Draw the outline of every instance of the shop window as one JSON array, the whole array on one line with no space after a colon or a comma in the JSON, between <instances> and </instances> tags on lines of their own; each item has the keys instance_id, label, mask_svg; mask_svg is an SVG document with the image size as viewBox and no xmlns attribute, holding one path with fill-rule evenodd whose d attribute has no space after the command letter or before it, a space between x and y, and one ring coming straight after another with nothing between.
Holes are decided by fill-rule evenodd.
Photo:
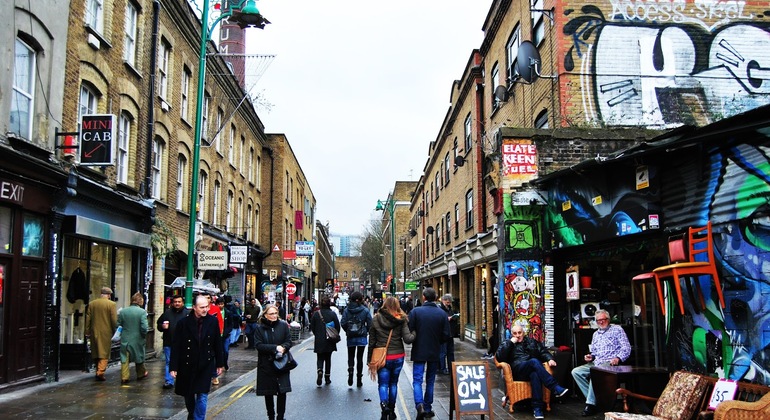
<instances>
[{"instance_id":1,"label":"shop window","mask_svg":"<svg viewBox=\"0 0 770 420\"><path fill-rule=\"evenodd\" d=\"M463 272L465 275L465 309L464 313L467 315L465 319L467 320L466 329L474 329L474 320L476 319L475 306L475 292L476 288L475 279L472 270L467 270Z\"/></svg>"},{"instance_id":2,"label":"shop window","mask_svg":"<svg viewBox=\"0 0 770 420\"><path fill-rule=\"evenodd\" d=\"M45 235L44 220L42 217L25 214L23 217L23 232L22 255L36 257L42 257L44 251Z\"/></svg>"},{"instance_id":3,"label":"shop window","mask_svg":"<svg viewBox=\"0 0 770 420\"><path fill-rule=\"evenodd\" d=\"M12 220L13 218L11 209L6 207L0 207L0 253L12 253ZM0 299L2 296L0 293Z\"/></svg>"}]
</instances>

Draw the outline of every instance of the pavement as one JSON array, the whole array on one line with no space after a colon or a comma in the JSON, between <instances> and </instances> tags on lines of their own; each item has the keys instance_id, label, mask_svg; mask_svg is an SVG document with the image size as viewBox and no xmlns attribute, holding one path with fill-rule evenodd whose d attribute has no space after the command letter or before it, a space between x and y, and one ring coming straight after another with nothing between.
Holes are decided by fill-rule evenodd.
<instances>
[{"instance_id":1,"label":"pavement","mask_svg":"<svg viewBox=\"0 0 770 420\"><path fill-rule=\"evenodd\" d=\"M94 372L74 371L62 371L58 382L41 384L13 390L0 394L0 411L2 418L25 419L45 418L49 420L70 419L186 419L186 414L183 399L170 390L162 390L164 365L162 357L148 360L146 364L149 374L148 378L137 382L133 365L131 382L121 385L119 363L111 365L107 370L105 382L94 381ZM211 409L211 401L232 391L245 375L255 375L256 363L256 352L245 349L245 342L230 351L229 370L221 376L219 385L213 386L209 398ZM504 394L500 387L501 378L489 359L490 366L493 418L533 419L531 409L525 405L517 405L517 411L512 415L502 408L501 401ZM570 395L552 404L552 410L545 415L546 419L573 420L580 415L584 406L582 397L573 395L574 385L563 384L571 389ZM438 375L434 392L434 409L437 419L450 419L450 395L451 387L449 375ZM468 342L456 339L455 352L456 361L479 361L485 351ZM401 384L399 394L407 397L407 403L398 411L399 419L408 420L414 417L411 388L405 389ZM304 330L296 343L304 343L312 338L312 334ZM315 388L315 384L294 384L292 394L303 392L302 385ZM341 369L333 371L333 375L343 376L347 373ZM452 418L458 418L453 409ZM602 418L601 414L593 418Z\"/></svg>"}]
</instances>

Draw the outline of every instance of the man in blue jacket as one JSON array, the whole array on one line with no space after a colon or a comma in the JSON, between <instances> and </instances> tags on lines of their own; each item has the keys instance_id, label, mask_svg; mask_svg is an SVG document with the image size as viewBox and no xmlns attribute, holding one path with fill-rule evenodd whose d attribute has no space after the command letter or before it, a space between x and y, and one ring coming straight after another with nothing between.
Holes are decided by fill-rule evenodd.
<instances>
[{"instance_id":1,"label":"man in blue jacket","mask_svg":"<svg viewBox=\"0 0 770 420\"><path fill-rule=\"evenodd\" d=\"M450 326L445 312L436 304L437 294L433 288L427 287L423 292L424 304L411 310L409 314L409 329L415 333L415 340L412 345L411 358L413 365L413 390L418 419L430 418L436 416L432 409L435 378L440 363L439 358L441 344L451 339ZM425 388L423 393L423 378L425 378Z\"/></svg>"}]
</instances>

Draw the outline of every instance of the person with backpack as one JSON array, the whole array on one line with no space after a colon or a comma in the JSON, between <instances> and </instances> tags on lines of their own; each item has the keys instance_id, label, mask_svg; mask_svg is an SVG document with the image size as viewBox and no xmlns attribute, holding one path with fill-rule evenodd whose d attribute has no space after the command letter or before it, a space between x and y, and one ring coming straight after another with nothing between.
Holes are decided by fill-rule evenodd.
<instances>
[{"instance_id":1,"label":"person with backpack","mask_svg":"<svg viewBox=\"0 0 770 420\"><path fill-rule=\"evenodd\" d=\"M372 323L372 317L370 311L363 303L363 295L359 292L353 292L350 296L348 305L345 309L342 316L341 325L346 333L348 353L348 385L353 386L354 360L355 356L357 379L357 387L363 387L362 377L363 375L363 355L368 343L368 333Z\"/></svg>"}]
</instances>

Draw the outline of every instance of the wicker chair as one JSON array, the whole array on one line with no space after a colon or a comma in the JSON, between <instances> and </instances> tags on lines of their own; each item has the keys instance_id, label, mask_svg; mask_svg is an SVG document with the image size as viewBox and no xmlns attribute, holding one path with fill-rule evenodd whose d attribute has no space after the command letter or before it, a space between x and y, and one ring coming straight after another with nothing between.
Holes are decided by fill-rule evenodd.
<instances>
[{"instance_id":1,"label":"wicker chair","mask_svg":"<svg viewBox=\"0 0 770 420\"><path fill-rule=\"evenodd\" d=\"M741 401L737 400L723 402L718 405L714 413L714 420L741 420L766 419L770 418L770 392L758 400L754 402Z\"/></svg>"},{"instance_id":2,"label":"wicker chair","mask_svg":"<svg viewBox=\"0 0 770 420\"><path fill-rule=\"evenodd\" d=\"M499 362L495 356L494 360L495 366L502 371L506 389L505 392L505 398L503 402L503 409L509 404L508 412L513 413L515 403L523 400L532 398L531 385L529 381L517 381L513 379L511 368L509 364L505 362ZM547 411L551 410L550 405L551 395L550 391L544 385L543 390L543 399ZM547 363L543 363L546 370L552 375L554 374L551 368Z\"/></svg>"}]
</instances>

